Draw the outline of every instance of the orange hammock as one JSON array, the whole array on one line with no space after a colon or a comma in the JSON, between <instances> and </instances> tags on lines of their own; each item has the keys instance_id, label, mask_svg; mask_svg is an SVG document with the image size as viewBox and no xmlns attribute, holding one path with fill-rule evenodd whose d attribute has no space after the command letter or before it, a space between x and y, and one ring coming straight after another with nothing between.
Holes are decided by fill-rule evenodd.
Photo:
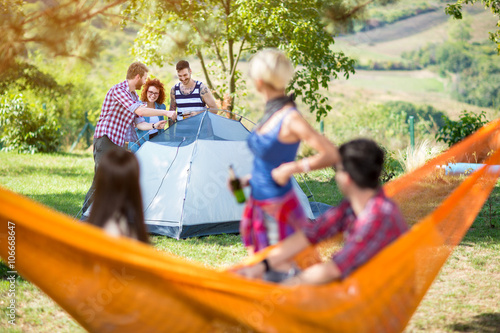
<instances>
[{"instance_id":1,"label":"orange hammock","mask_svg":"<svg viewBox=\"0 0 500 333\"><path fill-rule=\"evenodd\" d=\"M414 225L411 230L389 246L343 281L320 286L285 287L268 283L243 279L225 271L218 271L160 252L153 248L125 238L116 239L108 237L98 228L77 222L68 217L0 187L0 255L7 262L8 222L15 224L15 258L16 270L52 298L85 328L92 332L244 332L253 331L276 332L304 332L313 331L344 332L397 332L402 331L445 261L471 225L496 182L499 172L494 172L490 165L500 164L499 136L497 130L500 124L499 120L485 126L473 135L417 170L385 185L385 192L399 203L406 218ZM492 148L495 152L489 156L485 167L467 177L446 176L440 166L469 159L483 159ZM248 261L259 260L255 256Z\"/></svg>"}]
</instances>

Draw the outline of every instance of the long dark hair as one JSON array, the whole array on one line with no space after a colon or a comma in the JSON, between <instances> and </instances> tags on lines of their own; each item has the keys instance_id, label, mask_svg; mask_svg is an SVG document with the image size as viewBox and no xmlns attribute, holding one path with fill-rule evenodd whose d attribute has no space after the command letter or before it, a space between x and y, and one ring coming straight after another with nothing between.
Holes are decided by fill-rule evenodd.
<instances>
[{"instance_id":1,"label":"long dark hair","mask_svg":"<svg viewBox=\"0 0 500 333\"><path fill-rule=\"evenodd\" d=\"M91 211L90 213L89 222L97 226L101 227L117 213L126 218L128 225L130 231L135 231L138 240L148 243L148 237L144 221L142 199L139 182L139 164L134 154L125 150L120 148L116 148L109 151L103 155L98 165L96 173L96 189Z\"/></svg>"}]
</instances>

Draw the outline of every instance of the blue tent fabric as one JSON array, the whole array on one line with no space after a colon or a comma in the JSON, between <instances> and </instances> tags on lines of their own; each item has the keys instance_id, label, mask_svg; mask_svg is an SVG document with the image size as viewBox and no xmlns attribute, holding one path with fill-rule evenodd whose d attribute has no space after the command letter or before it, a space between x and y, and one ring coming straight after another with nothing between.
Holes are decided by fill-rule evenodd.
<instances>
[{"instance_id":1,"label":"blue tent fabric","mask_svg":"<svg viewBox=\"0 0 500 333\"><path fill-rule=\"evenodd\" d=\"M315 219L316 219L325 212L333 206L324 203L318 202L312 201L314 202L310 202L310 206Z\"/></svg>"}]
</instances>

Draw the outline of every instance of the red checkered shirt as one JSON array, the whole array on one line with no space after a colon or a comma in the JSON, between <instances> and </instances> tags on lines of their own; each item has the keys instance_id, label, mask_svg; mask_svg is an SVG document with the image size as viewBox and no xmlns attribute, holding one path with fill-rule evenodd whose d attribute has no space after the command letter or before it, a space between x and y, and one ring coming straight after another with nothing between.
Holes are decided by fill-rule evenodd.
<instances>
[{"instance_id":1,"label":"red checkered shirt","mask_svg":"<svg viewBox=\"0 0 500 333\"><path fill-rule=\"evenodd\" d=\"M360 215L356 217L349 201L343 200L337 207L333 207L323 214L314 222L303 225L303 231L311 243L315 244L322 240L332 237L339 233L344 231L344 245L342 249L333 255L332 259L341 271L341 278L345 278L354 270L366 262L386 246L406 231L408 227L402 216L397 205L385 196L384 192L381 188L374 197L369 200Z\"/></svg>"},{"instance_id":2,"label":"red checkered shirt","mask_svg":"<svg viewBox=\"0 0 500 333\"><path fill-rule=\"evenodd\" d=\"M135 117L139 117L133 112L143 103L139 101L138 96L135 91L131 93L129 85L127 80L126 80L112 87L108 92L103 103L100 116L95 129L94 140L105 135L114 143L119 146L123 146L125 142L127 132L129 132Z\"/></svg>"}]
</instances>

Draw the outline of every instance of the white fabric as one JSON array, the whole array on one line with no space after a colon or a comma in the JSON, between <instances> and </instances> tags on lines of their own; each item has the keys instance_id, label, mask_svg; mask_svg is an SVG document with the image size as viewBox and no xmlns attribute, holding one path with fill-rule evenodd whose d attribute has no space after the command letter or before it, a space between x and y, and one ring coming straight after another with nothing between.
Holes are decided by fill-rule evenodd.
<instances>
[{"instance_id":1,"label":"white fabric","mask_svg":"<svg viewBox=\"0 0 500 333\"><path fill-rule=\"evenodd\" d=\"M135 231L131 230L128 225L127 220L124 216L117 213L115 213L114 216L107 221L106 222L103 227L104 231L109 235L114 237L118 237L122 236L131 237L137 239L137 235L136 235Z\"/></svg>"}]
</instances>

